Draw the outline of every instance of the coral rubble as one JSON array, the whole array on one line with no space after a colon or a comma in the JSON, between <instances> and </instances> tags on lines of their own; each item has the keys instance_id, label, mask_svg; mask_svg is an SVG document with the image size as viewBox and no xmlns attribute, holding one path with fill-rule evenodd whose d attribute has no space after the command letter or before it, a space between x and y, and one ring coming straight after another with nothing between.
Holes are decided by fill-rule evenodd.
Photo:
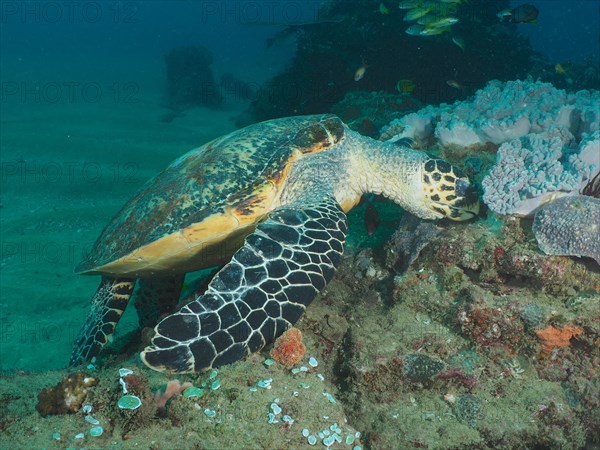
<instances>
[{"instance_id":1,"label":"coral rubble","mask_svg":"<svg viewBox=\"0 0 600 450\"><path fill-rule=\"evenodd\" d=\"M56 386L43 389L38 395L38 401L36 408L40 415L44 417L50 415L73 414L78 412L86 398L92 387L96 386L97 380L93 377L89 376L82 372L77 372L66 375Z\"/></svg>"}]
</instances>

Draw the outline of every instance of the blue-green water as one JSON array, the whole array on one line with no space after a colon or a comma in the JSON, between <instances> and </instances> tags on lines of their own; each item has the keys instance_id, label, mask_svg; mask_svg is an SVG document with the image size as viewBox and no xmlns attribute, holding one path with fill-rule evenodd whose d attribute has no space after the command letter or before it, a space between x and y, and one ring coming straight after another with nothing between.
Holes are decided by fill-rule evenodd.
<instances>
[{"instance_id":1,"label":"blue-green water","mask_svg":"<svg viewBox=\"0 0 600 450\"><path fill-rule=\"evenodd\" d=\"M116 2L0 1L0 368L4 379L0 407L9 419L0 421L0 448L63 448L82 445L72 437L54 442L51 434L72 425L41 419L34 408L39 390L54 384L65 374L72 344L85 318L100 277L76 275L74 270L109 220L144 183L185 152L250 123L277 117L334 111L359 132L376 138L388 122L426 106L468 100L490 80L542 80L569 92L598 88L600 3L596 1L532 1L540 13L535 24L501 22L495 14L524 4L516 1L414 1L432 21L455 16L459 21L440 35L416 36L404 32L420 19L407 20L398 0L245 1L121 1ZM597 340L598 270L591 259L542 259L530 234L531 223L500 219L492 213L469 225L442 225L451 231L446 244L435 247L405 273L397 273L387 245L402 219L402 209L376 197L379 224L370 236L366 202L351 211L347 256L355 256L299 323L310 355L317 355L329 383L318 389L332 392L339 402L334 405L313 392L296 406L292 392L303 389L279 366L273 376L292 404L283 412L301 417L317 431L313 409L324 408L341 423L345 416L363 435L363 448L424 448L510 448L520 441L543 448L595 446L591 432L600 422L595 397L598 368ZM151 393L171 379L143 367L137 355L142 346L134 308L127 309L115 335L108 364L97 376L105 383L92 398L100 406L119 393L110 377L120 365L130 364L150 379ZM271 376L262 364L265 354L225 368L224 388L199 409L215 410L259 379ZM188 435L190 446L218 448L219 430L189 426L185 433L152 410L153 433L133 435L145 446L153 439L167 444ZM471 355L464 373L445 373L445 381L413 385L401 363L425 352L447 370L464 365L456 355ZM303 445L300 422L259 437L267 421L247 419L251 447L296 448ZM527 311L535 310L537 327L579 327L583 331L546 356ZM127 449L122 417L108 407L100 415L118 425L106 430L102 441L85 441L86 448L109 448L111 438ZM462 165L478 185L495 158L493 145L475 156L482 171ZM460 164L470 151L460 148L438 149L432 140L415 144ZM192 402L173 409L174 421L197 420ZM246 407L260 411L275 399L243 397ZM167 54L181 48L193 50L168 66ZM221 440L243 449L244 444L228 435ZM196 286L193 273L183 286L186 292ZM314 370L305 384L321 383ZM30 379L13 375L36 372ZM39 426L47 436L30 431Z\"/></svg>"}]
</instances>

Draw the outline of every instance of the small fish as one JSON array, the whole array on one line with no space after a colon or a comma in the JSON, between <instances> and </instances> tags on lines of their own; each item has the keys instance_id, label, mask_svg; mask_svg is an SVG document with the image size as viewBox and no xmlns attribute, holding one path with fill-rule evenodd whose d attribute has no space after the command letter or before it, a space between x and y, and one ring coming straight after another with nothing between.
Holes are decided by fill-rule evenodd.
<instances>
[{"instance_id":1,"label":"small fish","mask_svg":"<svg viewBox=\"0 0 600 450\"><path fill-rule=\"evenodd\" d=\"M422 25L426 25L426 29L429 28L441 28L448 27L453 25L459 21L457 18L451 17L444 17L444 18L433 21L431 21L427 23L422 23Z\"/></svg>"},{"instance_id":2,"label":"small fish","mask_svg":"<svg viewBox=\"0 0 600 450\"><path fill-rule=\"evenodd\" d=\"M405 1L401 1L399 5L399 9L412 9L420 6L423 2L420 0L403 0Z\"/></svg>"},{"instance_id":3,"label":"small fish","mask_svg":"<svg viewBox=\"0 0 600 450\"><path fill-rule=\"evenodd\" d=\"M559 63L555 65L555 72L559 75L566 75L568 71L562 64Z\"/></svg>"},{"instance_id":4,"label":"small fish","mask_svg":"<svg viewBox=\"0 0 600 450\"><path fill-rule=\"evenodd\" d=\"M378 213L371 200L369 200L364 214L364 221L367 232L369 236L373 235L378 228L380 224L380 218Z\"/></svg>"},{"instance_id":5,"label":"small fish","mask_svg":"<svg viewBox=\"0 0 600 450\"><path fill-rule=\"evenodd\" d=\"M433 28L425 27L419 34L419 35L424 36L434 36L442 34L450 31L450 29L445 27L439 28Z\"/></svg>"},{"instance_id":6,"label":"small fish","mask_svg":"<svg viewBox=\"0 0 600 450\"><path fill-rule=\"evenodd\" d=\"M364 76L366 72L366 70L368 66L364 63L355 71L354 77L354 81L360 81Z\"/></svg>"},{"instance_id":7,"label":"small fish","mask_svg":"<svg viewBox=\"0 0 600 450\"><path fill-rule=\"evenodd\" d=\"M459 36L455 36L452 38L452 42L456 45L462 50L464 51L465 49L465 42L463 38Z\"/></svg>"},{"instance_id":8,"label":"small fish","mask_svg":"<svg viewBox=\"0 0 600 450\"><path fill-rule=\"evenodd\" d=\"M405 30L405 34L406 33L413 36L420 36L423 31L424 31L424 27L423 26L418 24L414 24Z\"/></svg>"},{"instance_id":9,"label":"small fish","mask_svg":"<svg viewBox=\"0 0 600 450\"><path fill-rule=\"evenodd\" d=\"M413 21L418 19L424 16L430 12L432 8L431 6L425 8L423 7L419 7L412 9L409 11L407 13L404 17L404 21Z\"/></svg>"},{"instance_id":10,"label":"small fish","mask_svg":"<svg viewBox=\"0 0 600 450\"><path fill-rule=\"evenodd\" d=\"M512 15L512 10L511 8L507 8L497 13L496 15L499 19L504 20L505 17L508 17Z\"/></svg>"},{"instance_id":11,"label":"small fish","mask_svg":"<svg viewBox=\"0 0 600 450\"><path fill-rule=\"evenodd\" d=\"M410 94L415 91L416 87L415 81L406 79L401 79L403 80L399 80L396 84L396 89L399 93L404 94Z\"/></svg>"},{"instance_id":12,"label":"small fish","mask_svg":"<svg viewBox=\"0 0 600 450\"><path fill-rule=\"evenodd\" d=\"M464 88L464 86L459 82L455 80L447 80L446 83L449 86L456 89L463 90Z\"/></svg>"},{"instance_id":13,"label":"small fish","mask_svg":"<svg viewBox=\"0 0 600 450\"><path fill-rule=\"evenodd\" d=\"M539 12L538 8L533 5L529 4L524 4L510 10L503 10L496 15L501 19L499 20L512 23L536 23Z\"/></svg>"},{"instance_id":14,"label":"small fish","mask_svg":"<svg viewBox=\"0 0 600 450\"><path fill-rule=\"evenodd\" d=\"M385 4L382 2L381 4L380 2L379 8L378 10L380 14L384 15L388 15L389 13L389 11Z\"/></svg>"}]
</instances>

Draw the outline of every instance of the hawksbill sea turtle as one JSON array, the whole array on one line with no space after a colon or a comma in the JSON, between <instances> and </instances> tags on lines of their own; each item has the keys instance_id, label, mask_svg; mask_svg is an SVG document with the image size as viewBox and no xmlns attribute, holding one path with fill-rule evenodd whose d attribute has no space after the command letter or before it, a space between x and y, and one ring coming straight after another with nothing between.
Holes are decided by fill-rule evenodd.
<instances>
[{"instance_id":1,"label":"hawksbill sea turtle","mask_svg":"<svg viewBox=\"0 0 600 450\"><path fill-rule=\"evenodd\" d=\"M307 306L332 277L342 257L347 229L346 212L356 205L364 193L382 194L420 218L466 220L479 214L479 197L467 178L457 167L421 152L370 139L350 130L336 115L315 115L277 119L255 124L212 141L180 157L147 184L115 215L100 235L88 257L76 269L82 273L103 275L86 321L74 343L71 365L95 358L111 336L139 279L139 287L135 302L141 326L155 326L151 344L140 353L144 363L155 370L176 373L192 372L232 363L274 341L300 318ZM195 293L177 310L177 304L185 273L223 264L204 292Z\"/></svg>"}]
</instances>

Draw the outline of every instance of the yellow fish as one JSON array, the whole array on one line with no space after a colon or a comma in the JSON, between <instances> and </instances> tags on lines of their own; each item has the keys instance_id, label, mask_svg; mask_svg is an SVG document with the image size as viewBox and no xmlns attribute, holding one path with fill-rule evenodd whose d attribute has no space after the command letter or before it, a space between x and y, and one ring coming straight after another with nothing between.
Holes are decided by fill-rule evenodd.
<instances>
[{"instance_id":1,"label":"yellow fish","mask_svg":"<svg viewBox=\"0 0 600 450\"><path fill-rule=\"evenodd\" d=\"M419 34L419 35L424 36L434 36L442 34L446 32L450 32L450 29L445 27L437 27L439 28L431 27L426 27L426 28L422 30Z\"/></svg>"},{"instance_id":2,"label":"yellow fish","mask_svg":"<svg viewBox=\"0 0 600 450\"><path fill-rule=\"evenodd\" d=\"M404 17L404 21L411 21L416 20L424 16L430 12L432 8L430 5L429 7L425 8L421 7L413 9L407 12L407 13Z\"/></svg>"},{"instance_id":3,"label":"yellow fish","mask_svg":"<svg viewBox=\"0 0 600 450\"><path fill-rule=\"evenodd\" d=\"M364 76L366 72L366 70L368 66L367 65L363 63L356 71L354 75L354 81L360 81Z\"/></svg>"},{"instance_id":4,"label":"yellow fish","mask_svg":"<svg viewBox=\"0 0 600 450\"><path fill-rule=\"evenodd\" d=\"M379 6L379 13L383 15L388 15L389 13L389 11L385 4L382 1Z\"/></svg>"},{"instance_id":5,"label":"yellow fish","mask_svg":"<svg viewBox=\"0 0 600 450\"><path fill-rule=\"evenodd\" d=\"M399 9L411 9L415 8L419 6L423 3L421 0L405 0L399 3Z\"/></svg>"},{"instance_id":6,"label":"yellow fish","mask_svg":"<svg viewBox=\"0 0 600 450\"><path fill-rule=\"evenodd\" d=\"M418 24L414 24L405 30L406 33L413 36L419 36L424 30L423 26L422 26Z\"/></svg>"},{"instance_id":7,"label":"yellow fish","mask_svg":"<svg viewBox=\"0 0 600 450\"><path fill-rule=\"evenodd\" d=\"M399 80L396 84L396 89L399 93L404 94L410 94L415 91L416 87L416 85L414 81L406 79L402 79L404 80Z\"/></svg>"},{"instance_id":8,"label":"yellow fish","mask_svg":"<svg viewBox=\"0 0 600 450\"><path fill-rule=\"evenodd\" d=\"M560 75L566 75L568 71L569 70L565 69L563 65L559 63L555 65L555 72Z\"/></svg>"},{"instance_id":9,"label":"yellow fish","mask_svg":"<svg viewBox=\"0 0 600 450\"><path fill-rule=\"evenodd\" d=\"M450 80L446 81L446 83L447 85L455 89L463 90L464 88L464 86L459 82L455 80Z\"/></svg>"},{"instance_id":10,"label":"yellow fish","mask_svg":"<svg viewBox=\"0 0 600 450\"><path fill-rule=\"evenodd\" d=\"M460 21L456 18L452 17L444 17L444 18L431 22L425 24L427 29L428 28L441 28L451 26Z\"/></svg>"}]
</instances>

